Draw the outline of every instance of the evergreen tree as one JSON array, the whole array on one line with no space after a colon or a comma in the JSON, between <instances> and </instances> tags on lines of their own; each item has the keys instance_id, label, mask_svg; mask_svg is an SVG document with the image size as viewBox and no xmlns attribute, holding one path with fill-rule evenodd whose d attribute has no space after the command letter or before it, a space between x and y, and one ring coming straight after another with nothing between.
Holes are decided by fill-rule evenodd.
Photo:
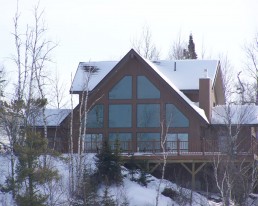
<instances>
[{"instance_id":1,"label":"evergreen tree","mask_svg":"<svg viewBox=\"0 0 258 206\"><path fill-rule=\"evenodd\" d=\"M195 51L195 45L194 43L192 34L190 34L189 37L188 50L184 49L183 52L184 59L197 59L197 55Z\"/></svg>"},{"instance_id":2,"label":"evergreen tree","mask_svg":"<svg viewBox=\"0 0 258 206\"><path fill-rule=\"evenodd\" d=\"M113 197L113 196L109 194L109 189L107 185L106 186L104 192L104 194L102 198L101 205L102 206L116 206L115 202L112 197Z\"/></svg>"},{"instance_id":3,"label":"evergreen tree","mask_svg":"<svg viewBox=\"0 0 258 206\"><path fill-rule=\"evenodd\" d=\"M97 156L98 160L96 162L97 170L96 174L98 179L99 179L100 183L105 183L107 180L108 184L114 184L112 183L119 184L120 184L122 180L122 177L120 164L120 149L116 146L114 153L111 151L110 146L107 141L104 141L102 148L100 152Z\"/></svg>"},{"instance_id":4,"label":"evergreen tree","mask_svg":"<svg viewBox=\"0 0 258 206\"><path fill-rule=\"evenodd\" d=\"M128 163L128 167L130 176L130 180L133 181L137 180L136 179L134 176L134 175L136 172L137 166L135 160L134 154L132 154Z\"/></svg>"},{"instance_id":5,"label":"evergreen tree","mask_svg":"<svg viewBox=\"0 0 258 206\"><path fill-rule=\"evenodd\" d=\"M34 131L29 130L31 129L25 129L25 135L26 137L23 144L15 144L15 151L17 155L18 159L18 163L16 169L16 173L17 177L16 179L16 183L19 188L24 188L24 192L19 193L16 198L17 205L22 206L43 206L48 197L46 195L40 194L39 190L39 186L44 184L58 177L57 171L49 168L40 166L39 161L39 157L46 152L47 148L47 140Z\"/></svg>"},{"instance_id":6,"label":"evergreen tree","mask_svg":"<svg viewBox=\"0 0 258 206\"><path fill-rule=\"evenodd\" d=\"M190 34L189 39L188 50L189 54L189 58L192 59L197 59L197 55L195 51L195 44L194 43L192 34Z\"/></svg>"},{"instance_id":7,"label":"evergreen tree","mask_svg":"<svg viewBox=\"0 0 258 206\"><path fill-rule=\"evenodd\" d=\"M138 180L137 181L139 184L145 187L147 187L147 186L150 181L148 180L148 176L146 172L142 169L140 172L140 175Z\"/></svg>"},{"instance_id":8,"label":"evergreen tree","mask_svg":"<svg viewBox=\"0 0 258 206\"><path fill-rule=\"evenodd\" d=\"M100 205L99 202L99 197L97 193L97 186L96 181L90 170L84 167L83 180L80 185L80 186L76 192L75 200L72 205L75 206L96 206Z\"/></svg>"}]
</instances>

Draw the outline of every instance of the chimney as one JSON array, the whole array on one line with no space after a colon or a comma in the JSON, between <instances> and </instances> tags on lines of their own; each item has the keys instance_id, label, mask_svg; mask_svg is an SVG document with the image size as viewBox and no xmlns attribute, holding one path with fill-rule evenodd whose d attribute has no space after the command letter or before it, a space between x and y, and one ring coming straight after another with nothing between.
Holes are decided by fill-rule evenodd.
<instances>
[{"instance_id":1,"label":"chimney","mask_svg":"<svg viewBox=\"0 0 258 206\"><path fill-rule=\"evenodd\" d=\"M206 69L204 69L204 78L208 78L208 70Z\"/></svg>"},{"instance_id":2,"label":"chimney","mask_svg":"<svg viewBox=\"0 0 258 206\"><path fill-rule=\"evenodd\" d=\"M199 107L205 111L206 116L209 121L211 120L212 104L212 96L211 79L207 77L205 78L200 78L199 81Z\"/></svg>"}]
</instances>

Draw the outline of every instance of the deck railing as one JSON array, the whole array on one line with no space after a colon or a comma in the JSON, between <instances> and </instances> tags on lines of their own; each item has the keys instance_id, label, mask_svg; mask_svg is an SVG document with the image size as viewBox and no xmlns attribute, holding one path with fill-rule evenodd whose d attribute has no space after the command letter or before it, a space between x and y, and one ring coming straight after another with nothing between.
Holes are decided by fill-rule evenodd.
<instances>
[{"instance_id":1,"label":"deck railing","mask_svg":"<svg viewBox=\"0 0 258 206\"><path fill-rule=\"evenodd\" d=\"M204 139L197 143L193 142L185 141L176 140L178 141L167 141L165 147L165 151L175 155L192 155L196 154L201 155L219 153L225 153L232 152L238 154L258 154L258 145L256 140L239 142L240 143L233 147L228 146L223 142L213 139ZM132 141L120 141L119 143L121 151L127 153L135 152L152 153L158 153L163 152L160 145L160 141L137 141L136 145L133 145ZM98 152L102 146L102 142L85 142L85 152ZM114 140L109 142L111 149L115 149L115 144Z\"/></svg>"}]
</instances>

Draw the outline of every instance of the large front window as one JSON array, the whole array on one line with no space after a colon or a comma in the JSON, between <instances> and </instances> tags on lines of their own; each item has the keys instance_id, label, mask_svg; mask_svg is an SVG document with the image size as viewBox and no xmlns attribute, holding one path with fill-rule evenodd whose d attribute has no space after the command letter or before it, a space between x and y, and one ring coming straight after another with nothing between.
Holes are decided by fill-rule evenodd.
<instances>
[{"instance_id":1,"label":"large front window","mask_svg":"<svg viewBox=\"0 0 258 206\"><path fill-rule=\"evenodd\" d=\"M115 149L116 144L118 143L120 148L123 151L121 152L126 151L130 151L132 148L131 141L132 143L132 134L130 133L109 133L109 141L112 149Z\"/></svg>"},{"instance_id":2,"label":"large front window","mask_svg":"<svg viewBox=\"0 0 258 206\"><path fill-rule=\"evenodd\" d=\"M137 127L143 128L144 127L159 127L160 125L160 105L158 104L138 104L137 107Z\"/></svg>"},{"instance_id":3,"label":"large front window","mask_svg":"<svg viewBox=\"0 0 258 206\"><path fill-rule=\"evenodd\" d=\"M151 152L160 151L160 133L137 133L137 150L141 152Z\"/></svg>"},{"instance_id":4,"label":"large front window","mask_svg":"<svg viewBox=\"0 0 258 206\"><path fill-rule=\"evenodd\" d=\"M103 126L103 105L98 104L100 105L95 105L87 114L87 127L90 128L102 128Z\"/></svg>"},{"instance_id":5,"label":"large front window","mask_svg":"<svg viewBox=\"0 0 258 206\"><path fill-rule=\"evenodd\" d=\"M123 128L128 128L132 127L132 106L129 104L119 104L121 105L115 104L110 104L109 107L109 127L112 128L120 128L125 127Z\"/></svg>"}]
</instances>

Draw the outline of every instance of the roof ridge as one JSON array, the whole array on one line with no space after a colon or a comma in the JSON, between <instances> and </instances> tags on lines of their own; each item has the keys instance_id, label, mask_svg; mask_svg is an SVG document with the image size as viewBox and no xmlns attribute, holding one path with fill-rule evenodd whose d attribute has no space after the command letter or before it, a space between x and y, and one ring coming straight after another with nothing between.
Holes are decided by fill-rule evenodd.
<instances>
[{"instance_id":1,"label":"roof ridge","mask_svg":"<svg viewBox=\"0 0 258 206\"><path fill-rule=\"evenodd\" d=\"M177 92L193 109L208 123L210 123L209 122L205 114L204 110L197 106L181 91L176 87L172 81L171 81L159 71L156 67L156 65L149 60L142 57L141 57L155 72L171 86L173 90Z\"/></svg>"}]
</instances>

